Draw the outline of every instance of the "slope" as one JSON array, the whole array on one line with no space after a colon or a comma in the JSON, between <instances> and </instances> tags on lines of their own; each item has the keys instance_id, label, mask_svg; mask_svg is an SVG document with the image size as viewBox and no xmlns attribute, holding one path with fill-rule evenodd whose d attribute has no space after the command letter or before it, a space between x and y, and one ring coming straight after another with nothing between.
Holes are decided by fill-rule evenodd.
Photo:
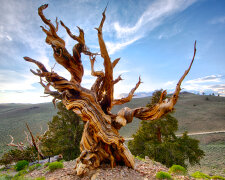
<instances>
[{"instance_id":1,"label":"slope","mask_svg":"<svg viewBox=\"0 0 225 180\"><path fill-rule=\"evenodd\" d=\"M225 97L209 96L202 96L189 93L181 93L177 104L175 107L175 111L174 115L178 120L179 126L179 130L177 133L179 134L187 130L191 133L208 131L212 131L225 130ZM34 133L40 133L40 127L43 127L42 134L47 127L47 122L51 120L53 115L57 113L52 103L43 103L41 104L0 104L0 155L9 148L5 145L11 141L10 137L7 135L11 135L15 138L15 142L23 141L25 137L24 130L26 130L25 125L26 121L30 126ZM141 106L145 106L150 101L150 97L143 98L135 98L130 102L123 105L117 106L114 107L113 112L118 112L122 108L127 106L128 107L133 108ZM135 133L139 126L140 122L138 119L134 119L133 122L124 127L120 131L121 135L125 137L131 137Z\"/></svg>"}]
</instances>

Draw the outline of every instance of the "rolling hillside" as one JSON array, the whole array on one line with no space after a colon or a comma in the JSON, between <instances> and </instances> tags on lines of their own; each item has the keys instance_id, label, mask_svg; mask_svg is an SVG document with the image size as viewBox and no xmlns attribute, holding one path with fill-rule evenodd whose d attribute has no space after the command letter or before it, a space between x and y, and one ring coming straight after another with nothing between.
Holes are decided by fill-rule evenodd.
<instances>
[{"instance_id":1,"label":"rolling hillside","mask_svg":"<svg viewBox=\"0 0 225 180\"><path fill-rule=\"evenodd\" d=\"M174 116L178 119L179 125L179 129L178 134L184 132L186 129L190 132L215 131L220 130L225 130L225 97L207 96L202 96L189 93L181 93L180 98L175 108L176 110ZM43 103L41 104L0 104L0 155L9 148L5 145L10 142L10 137L7 135L11 135L15 138L15 142L22 141L24 140L25 136L23 131L26 130L25 125L26 121L30 126L34 133L40 133L40 126L42 126L44 131L47 126L47 122L51 120L53 115L57 113L52 103ZM132 108L141 106L145 106L150 101L150 97L146 97L144 98L135 98L130 102L124 105L114 107L113 111L114 113L126 106ZM132 134L135 133L138 128L140 122L138 119L134 119L133 122L124 127L120 131L121 135L125 137L131 137Z\"/></svg>"},{"instance_id":2,"label":"rolling hillside","mask_svg":"<svg viewBox=\"0 0 225 180\"><path fill-rule=\"evenodd\" d=\"M0 155L9 148L5 145L11 141L10 135L14 136L15 142L24 141L25 137L24 130L28 131L27 130L25 124L26 123L28 123L34 133L40 133L41 127L41 125L43 129L42 134L47 127L47 122L51 120L53 115L56 114L57 110L54 107L52 103L32 104L15 104L11 103L13 104L0 104Z\"/></svg>"},{"instance_id":3,"label":"rolling hillside","mask_svg":"<svg viewBox=\"0 0 225 180\"><path fill-rule=\"evenodd\" d=\"M177 133L179 134L187 130L190 133L200 132L211 131L225 130L225 97L211 96L205 96L197 95L189 93L181 93L178 101L175 107L175 112L172 114L177 118L179 125L179 129ZM139 125L140 120L134 119L132 123L124 127L120 131L122 136L129 137L134 133L135 133ZM132 108L145 105L150 101L150 97L145 97L147 98L142 98L134 99L130 102L122 106L123 107L127 106ZM117 112L121 107L121 106L114 108L113 112Z\"/></svg>"}]
</instances>

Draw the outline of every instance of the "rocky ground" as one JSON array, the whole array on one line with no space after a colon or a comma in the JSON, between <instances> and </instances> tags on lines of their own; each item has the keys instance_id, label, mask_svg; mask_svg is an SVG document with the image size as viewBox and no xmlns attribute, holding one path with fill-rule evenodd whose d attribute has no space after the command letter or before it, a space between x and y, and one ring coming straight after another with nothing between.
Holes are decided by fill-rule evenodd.
<instances>
[{"instance_id":1,"label":"rocky ground","mask_svg":"<svg viewBox=\"0 0 225 180\"><path fill-rule=\"evenodd\" d=\"M144 161L143 161L136 159L135 167L134 169L128 168L124 166L117 166L111 169L109 165L103 165L98 168L99 169L93 170L86 175L82 177L77 176L73 168L75 164L75 162L74 161L64 162L64 167L65 168L56 170L53 172L49 172L46 168L38 169L40 170L35 170L32 172L26 175L26 177L36 178L37 177L43 177L43 176L48 180L90 180L88 179L95 180L148 180L152 180L156 179L155 176L157 172L162 171L168 171L168 168L167 168L159 163L155 162L152 161L148 159ZM193 179L187 176L172 176L176 179L182 179L186 180L191 179Z\"/></svg>"}]
</instances>

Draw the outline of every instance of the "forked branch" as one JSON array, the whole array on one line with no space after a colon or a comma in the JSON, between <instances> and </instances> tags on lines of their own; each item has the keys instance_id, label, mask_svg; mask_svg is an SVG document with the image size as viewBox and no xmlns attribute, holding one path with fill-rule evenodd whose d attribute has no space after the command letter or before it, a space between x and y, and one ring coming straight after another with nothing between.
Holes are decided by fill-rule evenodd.
<instances>
[{"instance_id":1,"label":"forked branch","mask_svg":"<svg viewBox=\"0 0 225 180\"><path fill-rule=\"evenodd\" d=\"M26 148L24 144L23 143L23 142L18 143L16 144L15 145L13 136L9 135L11 137L11 141L8 145L7 143L7 146L17 147L17 149L22 151Z\"/></svg>"},{"instance_id":2,"label":"forked branch","mask_svg":"<svg viewBox=\"0 0 225 180\"><path fill-rule=\"evenodd\" d=\"M188 69L186 70L178 82L174 93L173 94L171 98L163 100L163 96L164 98L166 94L166 91L163 91L162 95L161 93L161 97L158 103L153 106L149 108L147 107L143 107L132 109L126 108L128 109L122 109L122 110L117 113L120 114L121 114L122 111L124 115L124 118L128 120L129 118L129 122L131 122L130 118L131 119L134 117L138 118L142 120L154 120L158 119L169 112L171 112L178 99L178 96L181 89L181 87L180 87L182 82L190 70L194 60L196 52L196 42L195 40L194 49L194 54L191 62Z\"/></svg>"},{"instance_id":3,"label":"forked branch","mask_svg":"<svg viewBox=\"0 0 225 180\"><path fill-rule=\"evenodd\" d=\"M60 20L61 25L65 28L69 36L73 39L77 41L82 45L85 45L84 33L82 29L81 28L77 26L77 27L79 31L79 36L73 35L68 27L61 21Z\"/></svg>"},{"instance_id":4,"label":"forked branch","mask_svg":"<svg viewBox=\"0 0 225 180\"><path fill-rule=\"evenodd\" d=\"M139 80L135 87L131 90L127 97L119 99L115 99L112 103L113 107L115 105L120 105L128 102L132 100L134 93L139 86L142 82L141 83L141 79L139 76Z\"/></svg>"},{"instance_id":5,"label":"forked branch","mask_svg":"<svg viewBox=\"0 0 225 180\"><path fill-rule=\"evenodd\" d=\"M29 127L27 123L26 122L26 126L30 134L32 141L32 143L34 147L38 153L40 155L43 160L44 158L44 156L41 151L39 147L39 145L37 145L36 140L34 137L32 132Z\"/></svg>"}]
</instances>

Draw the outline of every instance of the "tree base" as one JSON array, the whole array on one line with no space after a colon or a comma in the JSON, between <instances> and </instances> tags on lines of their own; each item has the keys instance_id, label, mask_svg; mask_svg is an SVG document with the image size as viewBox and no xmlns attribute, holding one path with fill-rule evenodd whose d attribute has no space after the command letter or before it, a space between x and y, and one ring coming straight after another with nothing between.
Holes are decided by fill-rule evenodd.
<instances>
[{"instance_id":1,"label":"tree base","mask_svg":"<svg viewBox=\"0 0 225 180\"><path fill-rule=\"evenodd\" d=\"M111 144L108 144L101 139L94 134L97 134L93 131L92 127L91 129L88 121L85 125L85 126L80 145L81 151L80 157L77 158L75 168L77 175L83 175L91 170L98 168L101 164L102 163L109 163L112 168L116 166L117 165L124 165L128 167L134 168L134 158L130 151L129 150L123 142L116 143L112 142Z\"/></svg>"}]
</instances>

